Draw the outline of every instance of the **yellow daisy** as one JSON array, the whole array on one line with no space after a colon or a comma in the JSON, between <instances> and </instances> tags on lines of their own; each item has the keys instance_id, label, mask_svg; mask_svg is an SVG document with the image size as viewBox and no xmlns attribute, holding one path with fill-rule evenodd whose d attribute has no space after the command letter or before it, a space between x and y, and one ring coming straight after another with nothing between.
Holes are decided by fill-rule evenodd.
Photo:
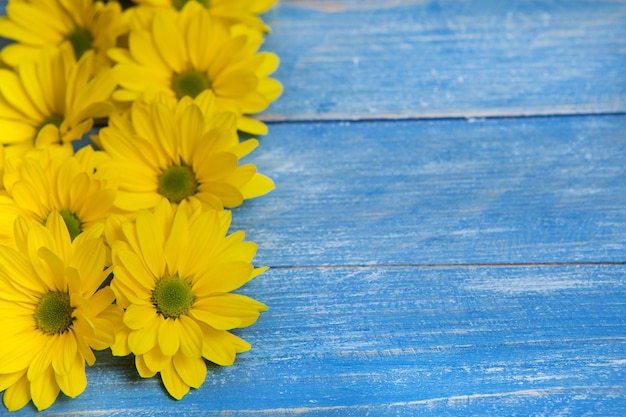
<instances>
[{"instance_id":1,"label":"yellow daisy","mask_svg":"<svg viewBox=\"0 0 626 417\"><path fill-rule=\"evenodd\" d=\"M250 164L238 165L240 159L254 149L259 144L255 138L239 143L235 126L235 117L229 113L215 113L213 95L208 90L193 100L188 96L179 101L163 95L150 101L139 100L135 102L127 115L111 115L108 127L102 129L94 140L112 157L105 166L119 175L119 188L115 205L126 212L152 208L165 196L172 204L186 204L190 201L199 201L206 207L217 209L239 206L245 199L265 194L274 187L270 179L256 172L256 167Z\"/></svg>"},{"instance_id":2,"label":"yellow daisy","mask_svg":"<svg viewBox=\"0 0 626 417\"><path fill-rule=\"evenodd\" d=\"M250 264L257 247L253 242L243 242L243 231L226 236L231 216L229 211L202 210L198 205L192 210L192 205L172 207L165 199L151 212L145 210L138 213L135 223L123 223L119 238L113 245L114 278L111 283L119 304L126 309L123 320L127 328L119 333L112 349L114 355L134 354L137 371L145 379L159 373L168 392L176 399L182 398L191 387L198 388L205 380L206 364L203 358L223 366L233 364L236 354L248 350L251 345L227 331L252 325L267 306L248 297L230 293L267 269L254 267Z\"/></svg>"},{"instance_id":3,"label":"yellow daisy","mask_svg":"<svg viewBox=\"0 0 626 417\"><path fill-rule=\"evenodd\" d=\"M4 180L7 196L0 196L0 234L1 242L10 245L14 238L12 225L18 215L34 223L45 224L52 212L59 212L65 223L72 240L81 233L104 222L109 214L116 212L113 205L116 194L116 184L102 167L104 158L109 157L102 152L96 152L90 147L84 147L74 155L64 153L53 148L22 158L11 158L6 161Z\"/></svg>"},{"instance_id":4,"label":"yellow daisy","mask_svg":"<svg viewBox=\"0 0 626 417\"><path fill-rule=\"evenodd\" d=\"M1 144L7 145L6 156L21 155L30 148L54 145L63 145L71 148L70 142L79 139L92 128L94 119L106 117L114 110L109 98L117 86L108 68L93 77L89 76L89 69L94 58L93 51L86 52L77 63L70 48L66 46L58 50L50 49L44 50L37 60L23 62L14 70L0 69L0 118Z\"/></svg>"},{"instance_id":5,"label":"yellow daisy","mask_svg":"<svg viewBox=\"0 0 626 417\"><path fill-rule=\"evenodd\" d=\"M114 94L114 98L122 102L131 102L138 98L144 91L152 89L165 92L173 97L180 98L187 96L195 97L205 90L211 90L216 96L216 108L220 111L230 111L238 115L237 126L239 130L254 134L267 134L267 127L261 122L246 116L263 110L283 92L280 83L268 77L278 66L278 56L268 52L257 53L263 39L261 33L240 25L229 28L213 20L207 10L195 1L189 3L178 13L174 10L162 10L154 14L148 29L134 28L129 35L129 49L111 49L109 56L118 63L113 69L121 89Z\"/></svg>"},{"instance_id":6,"label":"yellow daisy","mask_svg":"<svg viewBox=\"0 0 626 417\"><path fill-rule=\"evenodd\" d=\"M0 54L3 61L10 66L15 66L24 61L36 58L42 49L47 46L58 46L66 41L72 46L76 57L80 58L86 51L93 50L95 55L95 65L93 69L108 67L110 62L106 55L107 51L116 45L117 38L124 30L120 22L121 10L119 3L85 0L10 0L6 10L6 16L0 18L0 36L18 41L5 47Z\"/></svg>"},{"instance_id":7,"label":"yellow daisy","mask_svg":"<svg viewBox=\"0 0 626 417\"><path fill-rule=\"evenodd\" d=\"M103 240L96 237L102 230L86 233L71 241L61 215L55 212L50 215L46 226L29 223L20 218L16 223L17 249L0 245L0 340L0 390L4 391L3 404L11 411L24 407L31 399L39 410L49 407L61 391L72 398L78 396L86 388L85 362L92 366L96 359L92 351L109 348L115 339L115 329L123 316L121 308L112 304L115 293L108 287L97 290L111 271L105 268L105 252Z\"/></svg>"},{"instance_id":8,"label":"yellow daisy","mask_svg":"<svg viewBox=\"0 0 626 417\"><path fill-rule=\"evenodd\" d=\"M209 12L214 19L219 20L228 25L239 24L244 24L248 26L268 33L271 29L257 16L267 11L277 3L277 0L195 0L209 10ZM191 0L135 0L136 4L156 9L173 9L180 10Z\"/></svg>"}]
</instances>

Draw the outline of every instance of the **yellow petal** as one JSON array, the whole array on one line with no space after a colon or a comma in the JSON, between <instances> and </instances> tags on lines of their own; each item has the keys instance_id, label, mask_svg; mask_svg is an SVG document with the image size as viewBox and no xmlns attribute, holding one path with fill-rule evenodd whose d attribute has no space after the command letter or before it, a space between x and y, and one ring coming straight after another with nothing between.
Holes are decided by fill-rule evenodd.
<instances>
[{"instance_id":1,"label":"yellow petal","mask_svg":"<svg viewBox=\"0 0 626 417\"><path fill-rule=\"evenodd\" d=\"M229 292L242 286L251 279L250 276L253 269L252 265L246 262L234 261L230 261L211 266L208 270L202 271L203 277L195 281L193 287L194 294L199 296L208 295L215 293L220 293Z\"/></svg>"},{"instance_id":2,"label":"yellow petal","mask_svg":"<svg viewBox=\"0 0 626 417\"><path fill-rule=\"evenodd\" d=\"M132 331L129 335L128 340L128 345L132 352L136 355L144 354L154 348L158 342L158 331L163 320L158 317L155 320L151 321L148 326L141 330Z\"/></svg>"},{"instance_id":3,"label":"yellow petal","mask_svg":"<svg viewBox=\"0 0 626 417\"><path fill-rule=\"evenodd\" d=\"M176 15L168 13L160 13L155 16L153 23L152 32L157 48L162 58L175 72L180 73L186 69L187 59L186 44L173 18ZM140 51L133 51L133 53L140 54Z\"/></svg>"},{"instance_id":4,"label":"yellow petal","mask_svg":"<svg viewBox=\"0 0 626 417\"><path fill-rule=\"evenodd\" d=\"M136 369L137 369L140 376L144 378L150 378L152 377L157 373L152 371L147 367L144 358L145 355L137 355L135 358L135 363Z\"/></svg>"},{"instance_id":5,"label":"yellow petal","mask_svg":"<svg viewBox=\"0 0 626 417\"><path fill-rule=\"evenodd\" d=\"M210 65L211 61L210 45L211 37L209 36L211 28L211 24L208 13L201 12L194 15L188 22L185 35L185 43L188 49L190 61L195 68L202 71L206 71Z\"/></svg>"},{"instance_id":6,"label":"yellow petal","mask_svg":"<svg viewBox=\"0 0 626 417\"><path fill-rule=\"evenodd\" d=\"M11 386L4 392L3 396L3 400L4 404L9 411L15 411L24 407L31 399L30 388L30 384L25 374L15 383L15 384Z\"/></svg>"},{"instance_id":7,"label":"yellow petal","mask_svg":"<svg viewBox=\"0 0 626 417\"><path fill-rule=\"evenodd\" d=\"M178 210L175 215L169 236L168 236L164 246L164 255L170 271L180 271L180 265L185 263L189 254L187 250L188 244L188 221L187 217L182 210Z\"/></svg>"},{"instance_id":8,"label":"yellow petal","mask_svg":"<svg viewBox=\"0 0 626 417\"><path fill-rule=\"evenodd\" d=\"M25 370L6 374L0 374L0 392L5 390L9 387L17 383L25 374Z\"/></svg>"},{"instance_id":9,"label":"yellow petal","mask_svg":"<svg viewBox=\"0 0 626 417\"><path fill-rule=\"evenodd\" d=\"M237 120L237 128L241 131L255 135L266 135L268 131L267 126L262 122L251 118L246 116L240 116Z\"/></svg>"},{"instance_id":10,"label":"yellow petal","mask_svg":"<svg viewBox=\"0 0 626 417\"><path fill-rule=\"evenodd\" d=\"M240 322L235 326L229 327L213 325L205 320L201 320L217 329L226 330L237 327L245 327L250 325L258 319L260 312L267 310L267 308L264 304L245 296L237 294L222 294L221 296L209 297L195 302L192 312L194 317L210 318L214 320L220 319L225 323L237 321Z\"/></svg>"},{"instance_id":11,"label":"yellow petal","mask_svg":"<svg viewBox=\"0 0 626 417\"><path fill-rule=\"evenodd\" d=\"M0 52L1 52L2 61L11 67L15 67L21 63L30 60L38 59L37 58L42 50L38 46L32 46L25 44L18 43L14 43L4 46Z\"/></svg>"},{"instance_id":12,"label":"yellow petal","mask_svg":"<svg viewBox=\"0 0 626 417\"><path fill-rule=\"evenodd\" d=\"M5 100L21 112L31 120L40 121L44 121L47 115L42 114L34 105L24 89L20 79L16 74L8 70L0 69L0 89Z\"/></svg>"},{"instance_id":13,"label":"yellow petal","mask_svg":"<svg viewBox=\"0 0 626 417\"><path fill-rule=\"evenodd\" d=\"M43 346L41 346L39 351L28 368L28 371L27 375L30 382L40 377L45 374L48 369L52 372L52 353L56 347L56 338L55 336L49 337L47 343Z\"/></svg>"},{"instance_id":14,"label":"yellow petal","mask_svg":"<svg viewBox=\"0 0 626 417\"><path fill-rule=\"evenodd\" d=\"M180 352L173 357L173 364L176 371L185 384L195 388L200 388L206 377L207 368L203 359L199 357L195 358L188 357Z\"/></svg>"},{"instance_id":15,"label":"yellow petal","mask_svg":"<svg viewBox=\"0 0 626 417\"><path fill-rule=\"evenodd\" d=\"M149 86L157 86L162 87L165 91L169 90L169 85L170 79L162 74L154 71L150 68L143 67L136 64L127 63L123 63L115 66L113 71L115 79L121 87L129 89L131 91L142 91Z\"/></svg>"},{"instance_id":16,"label":"yellow petal","mask_svg":"<svg viewBox=\"0 0 626 417\"><path fill-rule=\"evenodd\" d=\"M118 278L125 281L126 284L137 290L137 295L142 297L148 295L149 291L151 291L157 277L153 275L135 253L128 251L121 251L117 255L121 264L129 273L119 277L115 276L114 280Z\"/></svg>"},{"instance_id":17,"label":"yellow petal","mask_svg":"<svg viewBox=\"0 0 626 417\"><path fill-rule=\"evenodd\" d=\"M203 346L203 357L221 366L228 366L233 364L237 353L243 352L248 350L252 347L248 343L226 331L214 329L208 326L204 325L202 329L204 337Z\"/></svg>"},{"instance_id":18,"label":"yellow petal","mask_svg":"<svg viewBox=\"0 0 626 417\"><path fill-rule=\"evenodd\" d=\"M153 375L157 372L159 372L167 366L171 360L170 356L163 355L159 347L155 346L154 348L147 352L143 355L141 355L144 361L144 363L148 371Z\"/></svg>"},{"instance_id":19,"label":"yellow petal","mask_svg":"<svg viewBox=\"0 0 626 417\"><path fill-rule=\"evenodd\" d=\"M49 39L49 44L59 44L63 39L63 34L67 28L60 22L53 19L42 10L35 5L24 2L12 2L7 7L7 14L14 22L23 27L29 27L36 23L38 28L34 31L40 36Z\"/></svg>"},{"instance_id":20,"label":"yellow petal","mask_svg":"<svg viewBox=\"0 0 626 417\"><path fill-rule=\"evenodd\" d=\"M136 221L137 234L143 257L147 266L155 277L162 277L165 272L165 262L163 250L164 240L163 231L159 230L155 227L155 219L153 214L144 211L138 214Z\"/></svg>"},{"instance_id":21,"label":"yellow petal","mask_svg":"<svg viewBox=\"0 0 626 417\"><path fill-rule=\"evenodd\" d=\"M179 400L183 398L189 391L189 385L185 383L175 370L174 366L171 362L169 365L164 368L161 372L161 377L164 384L167 390L175 399Z\"/></svg>"},{"instance_id":22,"label":"yellow petal","mask_svg":"<svg viewBox=\"0 0 626 417\"><path fill-rule=\"evenodd\" d=\"M178 327L180 339L180 352L184 355L191 358L200 358L202 353L202 332L198 324L191 318L184 315L177 318L180 323Z\"/></svg>"},{"instance_id":23,"label":"yellow petal","mask_svg":"<svg viewBox=\"0 0 626 417\"><path fill-rule=\"evenodd\" d=\"M156 71L162 71L166 68L168 68L167 62L163 60L155 46L152 38L148 32L144 31L132 31L129 36L129 49L134 52L133 56L137 62L144 66L152 68ZM119 62L125 60L126 56L122 55L116 57L112 56L113 59ZM111 56L111 52L108 53Z\"/></svg>"},{"instance_id":24,"label":"yellow petal","mask_svg":"<svg viewBox=\"0 0 626 417\"><path fill-rule=\"evenodd\" d=\"M76 358L80 358L80 362L83 362L79 355L76 341L73 334L71 334L66 337L59 337L59 341L55 350L56 355L53 357L52 366L57 375L69 374Z\"/></svg>"},{"instance_id":25,"label":"yellow petal","mask_svg":"<svg viewBox=\"0 0 626 417\"><path fill-rule=\"evenodd\" d=\"M215 79L212 88L217 96L231 97L235 98L242 97L254 91L258 84L258 79L255 73L248 70L240 70L236 71L231 71L222 75Z\"/></svg>"},{"instance_id":26,"label":"yellow petal","mask_svg":"<svg viewBox=\"0 0 626 417\"><path fill-rule=\"evenodd\" d=\"M31 381L31 393L33 402L39 411L40 411L49 407L54 403L59 393L60 389L56 381L53 369L49 367L35 379Z\"/></svg>"},{"instance_id":27,"label":"yellow petal","mask_svg":"<svg viewBox=\"0 0 626 417\"><path fill-rule=\"evenodd\" d=\"M174 320L170 319L164 319L159 327L158 336L159 347L160 347L162 353L167 356L173 356L179 349L180 345L179 332L177 328L178 324Z\"/></svg>"},{"instance_id":28,"label":"yellow petal","mask_svg":"<svg viewBox=\"0 0 626 417\"><path fill-rule=\"evenodd\" d=\"M96 359L94 354L89 345L85 342L83 338L78 338L76 339L78 350L85 361L90 366L94 364Z\"/></svg>"},{"instance_id":29,"label":"yellow petal","mask_svg":"<svg viewBox=\"0 0 626 417\"><path fill-rule=\"evenodd\" d=\"M240 189L245 199L254 198L265 194L269 192L275 188L273 181L269 178L261 174L257 173Z\"/></svg>"},{"instance_id":30,"label":"yellow petal","mask_svg":"<svg viewBox=\"0 0 626 417\"><path fill-rule=\"evenodd\" d=\"M212 327L219 330L229 330L235 328L241 327L241 319L234 317L223 317L209 311L203 308L203 306L196 302L193 309L189 313L191 317Z\"/></svg>"},{"instance_id":31,"label":"yellow petal","mask_svg":"<svg viewBox=\"0 0 626 417\"><path fill-rule=\"evenodd\" d=\"M87 385L87 381L85 371L85 363L80 357L75 355L70 372L65 374L56 374L56 379L62 391L69 397L74 398L82 393L85 389Z\"/></svg>"},{"instance_id":32,"label":"yellow petal","mask_svg":"<svg viewBox=\"0 0 626 417\"><path fill-rule=\"evenodd\" d=\"M81 288L84 294L91 296L98 288L102 283L102 271L105 265L105 249L102 239L90 239L76 247L72 260L71 265L77 269L81 278Z\"/></svg>"},{"instance_id":33,"label":"yellow petal","mask_svg":"<svg viewBox=\"0 0 626 417\"><path fill-rule=\"evenodd\" d=\"M135 330L139 330L144 328L150 324L150 322L156 320L157 313L154 307L150 304L131 304L126 310L124 314L124 323L130 328Z\"/></svg>"}]
</instances>

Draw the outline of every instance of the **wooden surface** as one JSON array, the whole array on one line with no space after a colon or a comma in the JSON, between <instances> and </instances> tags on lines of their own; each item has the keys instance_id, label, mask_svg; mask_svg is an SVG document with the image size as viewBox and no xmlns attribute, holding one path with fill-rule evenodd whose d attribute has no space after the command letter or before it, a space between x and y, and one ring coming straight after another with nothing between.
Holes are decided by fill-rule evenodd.
<instances>
[{"instance_id":1,"label":"wooden surface","mask_svg":"<svg viewBox=\"0 0 626 417\"><path fill-rule=\"evenodd\" d=\"M237 333L254 345L230 367L210 366L205 384L178 402L168 397L158 379L144 380L135 372L132 358L114 358L104 351L88 372L89 388L77 399L60 398L44 415L93 415L144 416L189 415L262 416L571 415L625 416L626 408L626 1L473 1L286 0L264 17L273 30L264 47L283 58L277 75L286 92L261 118L269 121L269 133L249 159L276 182L277 190L234 211L234 229L242 229L261 246L254 263L272 267L241 291L269 305L256 324ZM31 415L31 406L13 415Z\"/></svg>"}]
</instances>

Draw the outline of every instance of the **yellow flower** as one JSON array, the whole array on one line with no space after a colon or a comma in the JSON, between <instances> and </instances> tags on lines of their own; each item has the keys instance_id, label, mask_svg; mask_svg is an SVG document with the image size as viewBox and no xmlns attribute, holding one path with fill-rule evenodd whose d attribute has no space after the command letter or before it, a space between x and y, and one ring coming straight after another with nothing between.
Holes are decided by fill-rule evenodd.
<instances>
[{"instance_id":1,"label":"yellow flower","mask_svg":"<svg viewBox=\"0 0 626 417\"><path fill-rule=\"evenodd\" d=\"M209 10L212 18L223 22L228 25L238 24L240 23L265 32L269 32L270 28L257 16L268 10L276 4L278 0L195 0ZM156 9L173 9L180 10L191 0L134 0L140 5ZM143 8L136 8L137 11Z\"/></svg>"},{"instance_id":2,"label":"yellow flower","mask_svg":"<svg viewBox=\"0 0 626 417\"><path fill-rule=\"evenodd\" d=\"M0 390L4 391L3 402L10 411L24 407L31 399L39 410L47 408L54 402L60 391L71 397L79 395L86 388L85 362L92 366L96 359L91 349L101 350L108 348L115 341L115 330L122 318L121 308L112 304L115 293L108 287L97 290L110 272L105 266L105 252L103 240L96 237L102 230L85 233L71 241L61 215L52 212L46 225L33 225L20 219L16 221L17 249L0 245L0 340Z\"/></svg>"},{"instance_id":3,"label":"yellow flower","mask_svg":"<svg viewBox=\"0 0 626 417\"><path fill-rule=\"evenodd\" d=\"M93 127L93 119L107 117L114 109L109 100L116 86L110 68L93 77L89 76L89 69L94 58L92 51L85 53L79 61L75 61L70 47L66 46L58 50L46 49L37 60L23 62L14 70L0 69L0 129L2 133L0 143L7 145L6 152L8 156L20 155L32 148L53 145L63 145L71 148L70 142L79 139Z\"/></svg>"},{"instance_id":4,"label":"yellow flower","mask_svg":"<svg viewBox=\"0 0 626 417\"><path fill-rule=\"evenodd\" d=\"M166 388L174 398L181 399L191 387L198 388L204 381L206 374L206 364L203 358L224 366L233 364L236 354L250 349L248 343L228 332L228 330L252 325L266 306L248 297L230 293L267 269L254 268L250 263L257 249L255 243L243 241L243 231L226 236L231 216L229 211L202 211L199 205L174 206L164 200L151 212L145 210L138 213L135 223L128 222L123 224L113 248L114 277L111 283L119 305L125 308L123 320L127 328L119 333L112 349L114 355L134 354L137 371L145 379L159 373Z\"/></svg>"},{"instance_id":5,"label":"yellow flower","mask_svg":"<svg viewBox=\"0 0 626 417\"><path fill-rule=\"evenodd\" d=\"M12 225L18 215L33 223L45 224L51 213L58 211L65 222L72 240L81 233L105 221L108 215L116 211L113 205L116 193L116 185L100 166L108 155L95 151L90 147L84 147L74 155L66 154L53 148L37 153L32 153L23 158L12 158L7 160L4 177L4 183L7 195L0 197L0 235L2 243L10 245L14 238Z\"/></svg>"},{"instance_id":6,"label":"yellow flower","mask_svg":"<svg viewBox=\"0 0 626 417\"><path fill-rule=\"evenodd\" d=\"M200 201L205 207L221 209L240 205L244 199L255 197L268 192L274 187L270 179L256 172L256 166L249 164L238 166L239 159L253 150L259 144L255 138L239 143L235 126L235 117L229 113L213 113L213 95L208 90L194 100L187 96L178 102L173 98L162 95L152 100L135 102L127 115L111 115L108 127L101 129L98 137L93 139L112 157L105 167L119 174L119 188L115 205L123 210L130 211L153 208L164 196L173 204L186 204L190 201Z\"/></svg>"},{"instance_id":7,"label":"yellow flower","mask_svg":"<svg viewBox=\"0 0 626 417\"><path fill-rule=\"evenodd\" d=\"M281 94L283 88L277 81L268 77L278 66L278 56L268 52L256 53L263 40L261 33L239 25L228 28L212 20L209 12L196 2L190 2L178 13L173 10L163 10L155 13L148 29L134 28L129 35L129 49L111 49L109 56L118 63L114 68L115 75L121 89L114 94L114 98L122 102L130 102L140 97L142 92L152 89L165 92L172 97L181 98L187 96L194 98L207 89L214 92L216 99L216 108L220 111L230 111L238 115L237 126L239 130L254 134L267 134L267 127L261 122L246 116L263 110Z\"/></svg>"},{"instance_id":8,"label":"yellow flower","mask_svg":"<svg viewBox=\"0 0 626 417\"><path fill-rule=\"evenodd\" d=\"M89 69L97 69L108 67L110 62L106 55L107 51L116 45L117 38L123 31L120 21L121 11L120 5L114 2L104 3L100 1L86 0L10 0L6 10L7 15L0 18L0 35L18 42L4 47L1 53L2 60L10 66L15 66L24 61L36 58L42 49L48 46L58 46L68 40L78 59L87 51L93 50L95 54L95 66Z\"/></svg>"}]
</instances>

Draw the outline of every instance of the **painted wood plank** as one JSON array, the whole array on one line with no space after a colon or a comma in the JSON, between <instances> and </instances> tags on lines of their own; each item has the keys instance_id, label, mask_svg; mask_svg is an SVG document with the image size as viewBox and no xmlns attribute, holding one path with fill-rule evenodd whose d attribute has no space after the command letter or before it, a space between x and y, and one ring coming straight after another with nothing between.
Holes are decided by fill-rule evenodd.
<instances>
[{"instance_id":1,"label":"painted wood plank","mask_svg":"<svg viewBox=\"0 0 626 417\"><path fill-rule=\"evenodd\" d=\"M546 117L519 119L454 120L338 123L279 123L270 126L270 133L249 159L276 182L276 189L260 199L248 201L234 212L234 229L245 229L250 239L260 244L258 262L272 266L335 265L436 264L590 262L624 262L626 242L626 116Z\"/></svg>"},{"instance_id":2,"label":"painted wood plank","mask_svg":"<svg viewBox=\"0 0 626 417\"><path fill-rule=\"evenodd\" d=\"M626 103L626 2L622 0L478 1L433 0L283 0L275 10L269 12L265 17L273 31L266 42L266 49L278 53L283 61L275 76L286 86L282 98L270 107L263 118L268 120L353 119L463 117L625 112Z\"/></svg>"},{"instance_id":3,"label":"painted wood plank","mask_svg":"<svg viewBox=\"0 0 626 417\"><path fill-rule=\"evenodd\" d=\"M623 314L626 303L626 266L515 267L295 268L272 269L247 285L244 292L267 303L271 307L254 326L238 333L253 344L253 350L241 355L233 368L210 367L205 385L178 402L167 397L159 381L138 378L131 358L114 358L100 353L96 366L88 370L90 385L84 394L74 400L60 399L45 415L73 414L84 415L154 416L215 414L224 415L400 416L421 415L564 415L622 415L626 408L626 325ZM28 415L32 409L14 415Z\"/></svg>"}]
</instances>

